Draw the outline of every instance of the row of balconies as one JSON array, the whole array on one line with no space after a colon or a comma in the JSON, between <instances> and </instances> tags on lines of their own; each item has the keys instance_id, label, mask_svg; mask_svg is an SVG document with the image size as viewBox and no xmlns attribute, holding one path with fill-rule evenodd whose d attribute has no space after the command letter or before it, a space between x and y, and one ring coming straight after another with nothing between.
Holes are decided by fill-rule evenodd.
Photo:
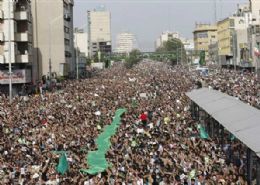
<instances>
[{"instance_id":1,"label":"row of balconies","mask_svg":"<svg viewBox=\"0 0 260 185\"><path fill-rule=\"evenodd\" d=\"M32 56L33 55L27 54L17 54L15 58L15 63L28 63L32 62L31 60ZM8 62L8 60L4 55L0 55L0 64L4 64Z\"/></svg>"},{"instance_id":2,"label":"row of balconies","mask_svg":"<svg viewBox=\"0 0 260 185\"><path fill-rule=\"evenodd\" d=\"M26 11L21 11L15 12L14 17L14 19L19 21L20 20L27 20L31 22L32 20L31 13L30 15L29 11L25 10ZM0 19L4 19L5 18L3 10L0 10Z\"/></svg>"},{"instance_id":3,"label":"row of balconies","mask_svg":"<svg viewBox=\"0 0 260 185\"><path fill-rule=\"evenodd\" d=\"M28 33L24 32L25 33L16 33L15 36L15 41L18 42L32 42L32 35ZM0 42L6 41L5 36L3 32L0 32Z\"/></svg>"}]
</instances>

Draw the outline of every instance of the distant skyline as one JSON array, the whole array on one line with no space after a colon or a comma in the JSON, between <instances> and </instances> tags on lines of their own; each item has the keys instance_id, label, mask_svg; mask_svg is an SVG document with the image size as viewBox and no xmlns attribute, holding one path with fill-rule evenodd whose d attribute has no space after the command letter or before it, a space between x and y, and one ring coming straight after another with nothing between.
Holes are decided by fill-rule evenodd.
<instances>
[{"instance_id":1,"label":"distant skyline","mask_svg":"<svg viewBox=\"0 0 260 185\"><path fill-rule=\"evenodd\" d=\"M144 51L150 51L154 50L154 43L161 33L165 31L175 31L179 32L181 36L191 39L193 38L192 32L195 27L195 23L213 23L215 15L214 10L214 0L139 0L75 0L74 13L74 27L86 27L87 21L87 10L92 10L102 5L104 5L109 12L110 10L112 19L111 21L113 45L114 48L115 46L116 35L122 32L127 31L136 35L139 48ZM233 14L237 7L237 4L243 4L249 2L249 0L217 0L217 16L218 20L222 19Z\"/></svg>"}]
</instances>

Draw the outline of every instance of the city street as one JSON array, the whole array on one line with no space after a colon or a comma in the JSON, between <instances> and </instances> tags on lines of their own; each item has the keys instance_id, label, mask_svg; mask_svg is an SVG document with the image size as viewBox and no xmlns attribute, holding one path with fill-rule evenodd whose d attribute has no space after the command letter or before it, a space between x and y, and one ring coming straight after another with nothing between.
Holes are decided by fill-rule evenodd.
<instances>
[{"instance_id":1,"label":"city street","mask_svg":"<svg viewBox=\"0 0 260 185\"><path fill-rule=\"evenodd\" d=\"M196 87L196 83L204 78L202 82L203 86L209 86L227 93L234 92L233 95L254 106L259 106L260 100L258 95L259 89L254 89L256 81L253 75L249 74L241 75L226 71L206 77L199 76L195 72L191 73L184 67L172 67L159 62L145 62L138 63L133 69L125 69L123 64L118 63L113 67L102 72L90 79L64 82L66 86L62 92L44 94L44 101L37 95L25 98L17 96L10 107L7 98L1 97L2 107L0 120L1 124L1 158L2 170L0 175L1 181L5 183L12 182L28 184L34 184L38 182L72 184L111 184L142 184L147 182L156 184L160 183L169 184L181 184L192 181L203 182L207 184L219 184L222 180L225 184L236 183L245 184L245 172L246 168L244 155L240 156L241 163L227 163L227 155L222 149L218 139L204 139L200 137L198 126L199 122L192 119L189 106L190 99L184 94ZM112 145L106 155L106 159L111 166L103 172L96 175L81 174L80 169L88 169L86 156L89 151L96 151L95 139L112 120L117 108L124 108L128 111L122 116L122 123L111 140ZM59 156L58 151L65 151L69 168L65 170L65 175L60 175L56 172ZM225 146L233 145L243 154L244 145L236 140ZM144 119L138 117L143 114L148 116ZM251 80L251 85L245 82Z\"/></svg>"}]
</instances>

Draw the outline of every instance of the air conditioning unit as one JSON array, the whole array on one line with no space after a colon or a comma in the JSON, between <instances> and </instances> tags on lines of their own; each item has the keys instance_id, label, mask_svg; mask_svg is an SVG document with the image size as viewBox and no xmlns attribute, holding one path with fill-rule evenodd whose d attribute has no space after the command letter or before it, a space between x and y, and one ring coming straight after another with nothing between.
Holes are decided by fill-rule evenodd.
<instances>
[{"instance_id":1,"label":"air conditioning unit","mask_svg":"<svg viewBox=\"0 0 260 185\"><path fill-rule=\"evenodd\" d=\"M67 14L64 14L64 18L66 21L70 21L71 17L69 13L65 13Z\"/></svg>"}]
</instances>

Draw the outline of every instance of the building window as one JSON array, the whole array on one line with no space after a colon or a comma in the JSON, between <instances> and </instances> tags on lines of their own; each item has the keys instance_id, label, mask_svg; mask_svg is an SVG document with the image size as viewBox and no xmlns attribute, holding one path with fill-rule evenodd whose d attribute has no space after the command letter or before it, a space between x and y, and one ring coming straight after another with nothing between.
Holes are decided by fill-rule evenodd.
<instances>
[{"instance_id":1,"label":"building window","mask_svg":"<svg viewBox=\"0 0 260 185\"><path fill-rule=\"evenodd\" d=\"M66 9L67 10L68 9L68 5L69 4L65 3L63 5L65 10Z\"/></svg>"},{"instance_id":2,"label":"building window","mask_svg":"<svg viewBox=\"0 0 260 185\"><path fill-rule=\"evenodd\" d=\"M65 43L65 45L68 45L66 46L70 45L70 40L68 39L64 39Z\"/></svg>"},{"instance_id":3,"label":"building window","mask_svg":"<svg viewBox=\"0 0 260 185\"><path fill-rule=\"evenodd\" d=\"M208 37L208 33L206 32L200 32L202 33L197 33L197 38L207 38Z\"/></svg>"},{"instance_id":4,"label":"building window","mask_svg":"<svg viewBox=\"0 0 260 185\"><path fill-rule=\"evenodd\" d=\"M65 26L64 27L64 31L65 33L69 33L69 28Z\"/></svg>"},{"instance_id":5,"label":"building window","mask_svg":"<svg viewBox=\"0 0 260 185\"><path fill-rule=\"evenodd\" d=\"M234 19L230 19L230 26L233 27L235 26L235 22Z\"/></svg>"}]
</instances>

